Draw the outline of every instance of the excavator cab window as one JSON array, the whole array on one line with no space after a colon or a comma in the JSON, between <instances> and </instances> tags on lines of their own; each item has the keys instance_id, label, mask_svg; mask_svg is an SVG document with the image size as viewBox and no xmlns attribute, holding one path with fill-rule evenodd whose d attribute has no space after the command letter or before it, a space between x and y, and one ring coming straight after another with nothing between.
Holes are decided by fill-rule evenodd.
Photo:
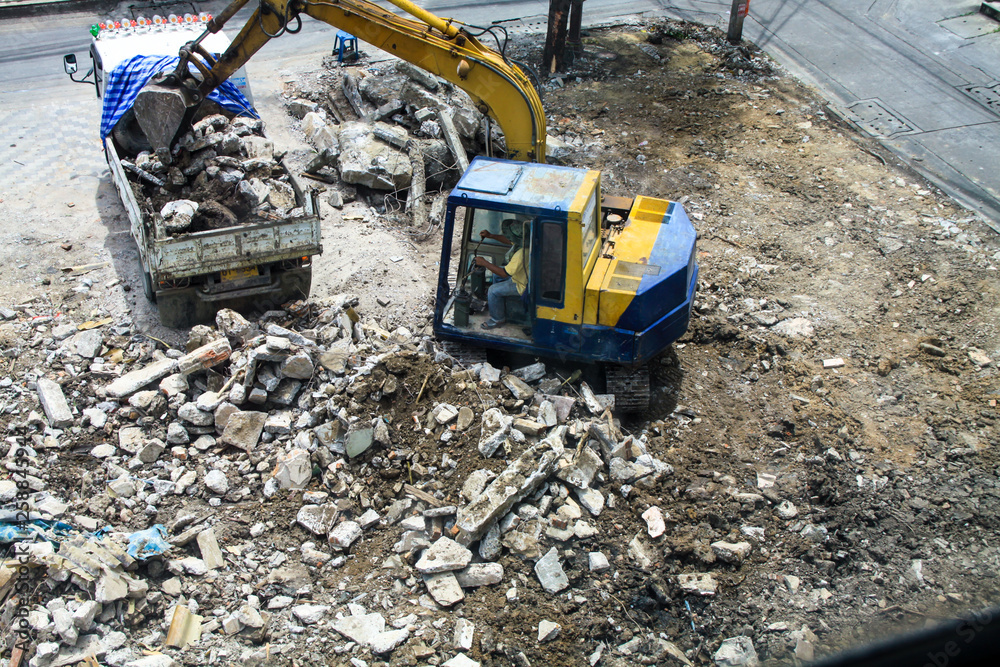
<instances>
[{"instance_id":1,"label":"excavator cab window","mask_svg":"<svg viewBox=\"0 0 1000 667\"><path fill-rule=\"evenodd\" d=\"M564 299L565 279L565 245L564 224L557 222L542 221L540 225L540 245L537 255L537 304L555 307L561 307Z\"/></svg>"}]
</instances>

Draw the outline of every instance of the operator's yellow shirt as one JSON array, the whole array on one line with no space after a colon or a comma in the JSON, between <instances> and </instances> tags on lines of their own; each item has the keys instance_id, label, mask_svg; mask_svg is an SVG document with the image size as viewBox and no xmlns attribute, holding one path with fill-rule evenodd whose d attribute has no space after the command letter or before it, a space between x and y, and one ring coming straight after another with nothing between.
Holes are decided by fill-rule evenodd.
<instances>
[{"instance_id":1,"label":"operator's yellow shirt","mask_svg":"<svg viewBox=\"0 0 1000 667\"><path fill-rule=\"evenodd\" d=\"M524 262L524 250L523 248L516 251L511 257L510 261L506 264L504 268L515 284L519 295L523 293L526 287L527 281L527 277Z\"/></svg>"}]
</instances>

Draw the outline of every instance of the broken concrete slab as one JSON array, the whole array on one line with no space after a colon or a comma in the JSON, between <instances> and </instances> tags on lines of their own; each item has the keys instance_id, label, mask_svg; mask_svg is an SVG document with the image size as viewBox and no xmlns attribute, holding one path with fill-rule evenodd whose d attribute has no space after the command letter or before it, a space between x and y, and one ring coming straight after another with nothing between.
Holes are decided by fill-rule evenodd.
<instances>
[{"instance_id":1,"label":"broken concrete slab","mask_svg":"<svg viewBox=\"0 0 1000 667\"><path fill-rule=\"evenodd\" d=\"M362 122L347 122L340 126L338 135L341 151L338 164L341 178L345 183L355 184L379 190L402 190L409 187L413 177L411 164L407 155L396 148L375 138L370 125Z\"/></svg>"},{"instance_id":2,"label":"broken concrete slab","mask_svg":"<svg viewBox=\"0 0 1000 667\"><path fill-rule=\"evenodd\" d=\"M139 369L129 372L114 381L106 387L105 392L110 398L123 398L129 396L155 381L159 380L172 373L178 368L178 360L166 358Z\"/></svg>"},{"instance_id":3,"label":"broken concrete slab","mask_svg":"<svg viewBox=\"0 0 1000 667\"><path fill-rule=\"evenodd\" d=\"M459 530L457 541L466 546L481 537L491 523L510 510L513 505L539 487L553 471L557 461L564 451L565 427L558 427L546 438L526 451L493 480L477 498L459 511L456 520L456 526Z\"/></svg>"}]
</instances>

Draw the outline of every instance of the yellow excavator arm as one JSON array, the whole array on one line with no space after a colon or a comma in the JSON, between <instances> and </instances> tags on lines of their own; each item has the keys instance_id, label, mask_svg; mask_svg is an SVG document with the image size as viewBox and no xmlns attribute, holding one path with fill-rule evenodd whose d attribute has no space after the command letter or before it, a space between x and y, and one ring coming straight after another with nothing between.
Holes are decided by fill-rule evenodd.
<instances>
[{"instance_id":1,"label":"yellow excavator arm","mask_svg":"<svg viewBox=\"0 0 1000 667\"><path fill-rule=\"evenodd\" d=\"M370 44L447 80L466 91L481 110L497 122L504 134L509 158L537 162L545 162L545 115L536 89L521 69L462 29L406 0L388 0L415 18L401 17L365 0L260 0L260 5L217 61L199 45L202 37L182 48L179 66L174 72L160 74L138 96L135 105L137 120L153 146L162 155L191 111L213 90L243 65L269 40L281 35L302 13L343 30ZM209 22L205 35L217 31L250 0L234 0L220 15ZM200 80L191 74L188 62L200 72Z\"/></svg>"}]
</instances>

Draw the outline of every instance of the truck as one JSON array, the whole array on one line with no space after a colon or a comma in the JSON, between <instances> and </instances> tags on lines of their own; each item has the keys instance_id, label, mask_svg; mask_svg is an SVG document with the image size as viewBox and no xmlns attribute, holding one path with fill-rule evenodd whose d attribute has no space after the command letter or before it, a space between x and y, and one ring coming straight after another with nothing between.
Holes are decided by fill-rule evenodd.
<instances>
[{"instance_id":1,"label":"truck","mask_svg":"<svg viewBox=\"0 0 1000 667\"><path fill-rule=\"evenodd\" d=\"M322 252L318 194L304 186L281 159L276 164L294 196L294 205L283 210L246 213L228 221L225 226L173 234L166 233L142 188L156 190L164 175L149 174L136 166L134 158L142 149L151 150L136 124L135 109L127 108L112 128L102 128L104 151L113 182L123 204L139 254L139 275L146 298L155 303L163 326L182 327L213 320L220 307L266 310L309 295L312 277L312 258ZM75 78L78 66L75 54L64 56L64 68L73 80L94 85L97 98L103 102L103 119L106 123L123 100L120 89L107 90L116 80L116 72L141 58L176 58L179 48L197 38L211 15L189 13L150 17L136 16L104 21L91 27L90 69L82 78ZM252 93L243 67L228 81L246 101L246 113L252 113ZM205 53L223 53L231 41L221 32L204 41Z\"/></svg>"},{"instance_id":2,"label":"truck","mask_svg":"<svg viewBox=\"0 0 1000 667\"><path fill-rule=\"evenodd\" d=\"M302 14L337 27L466 90L481 112L497 122L504 135L507 158L476 157L448 198L434 316L434 334L443 341L602 366L618 409L641 412L649 403L650 385L646 363L669 347L687 329L697 284L696 233L681 203L648 196L614 197L602 193L599 171L546 165L546 117L538 94L525 70L507 56L499 27L477 27L437 16L407 0L387 0L413 18L402 17L366 0L314 3L295 0L262 0L228 50L216 59L204 59L201 42L213 36L249 0L235 0L206 25L205 33L183 47L178 65L153 77L139 94L142 104L137 120L150 144L160 152L171 147L205 97L239 70L267 41L281 34L299 32ZM483 313L484 302L499 294L511 253L519 254L517 293L504 298L506 316L501 323ZM498 51L487 47L479 38L487 34L496 39ZM192 62L201 75L194 77L187 62ZM507 234L515 236L524 244L517 248ZM479 270L489 266L497 280Z\"/></svg>"}]
</instances>

